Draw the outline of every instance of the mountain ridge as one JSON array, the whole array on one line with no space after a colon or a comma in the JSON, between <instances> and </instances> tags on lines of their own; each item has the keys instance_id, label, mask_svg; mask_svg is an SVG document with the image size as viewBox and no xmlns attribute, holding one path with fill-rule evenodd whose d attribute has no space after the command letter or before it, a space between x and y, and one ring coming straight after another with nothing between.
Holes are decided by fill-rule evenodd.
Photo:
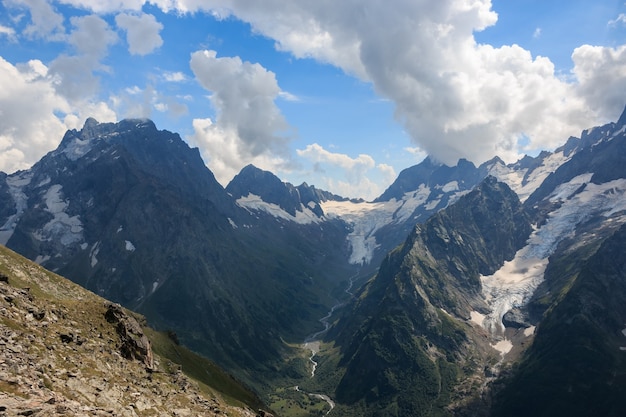
<instances>
[{"instance_id":1,"label":"mountain ridge","mask_svg":"<svg viewBox=\"0 0 626 417\"><path fill-rule=\"evenodd\" d=\"M507 165L497 157L478 166L464 160L449 168L428 159L404 171L376 202L348 200L308 185L292 186L267 171L249 165L224 189L198 157L176 134L157 130L152 122L137 119L102 125L91 118L81 131L69 131L58 148L29 170L7 175L0 182L0 238L29 257L120 303L136 308L160 329L174 329L180 341L234 371L275 407L292 407L303 415L332 408L335 414L350 415L506 415L505 409L519 400L508 389L541 359L533 348L535 338L550 340L541 326L559 334L551 312L569 308L568 293L578 278L590 264L592 258L618 249L611 239L626 222L626 183L623 160L626 137L623 123L612 123L586 130L557 149ZM601 323L592 322L591 330L606 335ZM305 398L317 398L321 403L313 407Z\"/></svg>"}]
</instances>

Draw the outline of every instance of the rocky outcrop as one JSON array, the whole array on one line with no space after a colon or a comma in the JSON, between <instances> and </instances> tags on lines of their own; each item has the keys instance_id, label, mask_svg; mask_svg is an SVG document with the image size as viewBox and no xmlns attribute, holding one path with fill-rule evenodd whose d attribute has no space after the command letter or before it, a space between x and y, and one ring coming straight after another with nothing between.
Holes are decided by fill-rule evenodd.
<instances>
[{"instance_id":1,"label":"rocky outcrop","mask_svg":"<svg viewBox=\"0 0 626 417\"><path fill-rule=\"evenodd\" d=\"M153 370L154 366L154 358L149 339L145 335L141 327L135 318L126 313L124 309L119 304L107 303L107 310L105 314L106 320L115 326L121 342L120 352L124 358L138 360L144 364L149 371Z\"/></svg>"},{"instance_id":2,"label":"rocky outcrop","mask_svg":"<svg viewBox=\"0 0 626 417\"><path fill-rule=\"evenodd\" d=\"M137 319L117 305L109 303L62 278L46 271L0 246L0 275L7 279L0 279L0 417L9 416L200 416L228 415L252 417L258 414L249 409L227 405L220 397L208 395L201 390L197 382L181 372L180 367L152 353L151 344Z\"/></svg>"}]
</instances>

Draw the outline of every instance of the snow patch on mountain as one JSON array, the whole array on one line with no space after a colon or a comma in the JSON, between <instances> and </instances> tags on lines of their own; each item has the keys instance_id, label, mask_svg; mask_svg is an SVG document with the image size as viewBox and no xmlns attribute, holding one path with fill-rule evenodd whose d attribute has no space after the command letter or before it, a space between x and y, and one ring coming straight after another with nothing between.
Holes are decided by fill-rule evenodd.
<instances>
[{"instance_id":1,"label":"snow patch on mountain","mask_svg":"<svg viewBox=\"0 0 626 417\"><path fill-rule=\"evenodd\" d=\"M526 304L543 279L549 256L553 254L562 239L573 236L578 225L596 216L608 217L626 211L626 179L620 179L601 184L594 184L590 182L593 174L587 173L576 177L556 188L550 197L550 201L561 204L559 208L550 213L546 223L532 233L525 247L519 250L511 261L505 262L500 269L490 276L481 276L484 297L492 310L482 321L482 325L494 336L500 335L504 328L502 321L504 314L513 307L520 307ZM626 222L622 215L614 221Z\"/></svg>"},{"instance_id":2,"label":"snow patch on mountain","mask_svg":"<svg viewBox=\"0 0 626 417\"><path fill-rule=\"evenodd\" d=\"M125 249L128 251L133 252L137 249L136 248L132 242L128 240L125 240Z\"/></svg>"},{"instance_id":3,"label":"snow patch on mountain","mask_svg":"<svg viewBox=\"0 0 626 417\"><path fill-rule=\"evenodd\" d=\"M36 185L36 188L39 188L49 184L51 182L51 178L48 176L45 178Z\"/></svg>"},{"instance_id":4,"label":"snow patch on mountain","mask_svg":"<svg viewBox=\"0 0 626 417\"><path fill-rule=\"evenodd\" d=\"M263 211L273 216L278 219L282 219L301 224L321 223L323 219L319 217L310 209L301 205L301 210L296 210L295 215L294 216L287 212L278 205L273 203L267 203L259 196L252 194L248 194L247 196L237 199L236 202L239 206L248 210L249 211Z\"/></svg>"},{"instance_id":5,"label":"snow patch on mountain","mask_svg":"<svg viewBox=\"0 0 626 417\"><path fill-rule=\"evenodd\" d=\"M374 234L381 228L389 224L407 221L417 208L426 202L431 192L428 186L420 185L419 189L405 194L402 200L391 199L390 201L380 202L328 201L321 203L322 209L328 218L339 218L348 224L352 230L347 238L351 248L351 254L349 260L350 264L365 264L371 261L375 251L379 247Z\"/></svg>"},{"instance_id":6,"label":"snow patch on mountain","mask_svg":"<svg viewBox=\"0 0 626 417\"><path fill-rule=\"evenodd\" d=\"M84 140L78 137L73 137L71 141L67 142L66 146L60 151L67 156L66 157L73 161L79 159L89 152L93 147L95 141L88 138Z\"/></svg>"},{"instance_id":7,"label":"snow patch on mountain","mask_svg":"<svg viewBox=\"0 0 626 417\"><path fill-rule=\"evenodd\" d=\"M46 205L46 211L53 215L52 219L44 225L42 229L34 233L32 236L41 241L46 241L55 240L66 246L83 240L83 226L78 215L70 216L66 213L69 203L63 199L62 186L56 183L50 187L44 196L44 201Z\"/></svg>"},{"instance_id":8,"label":"snow patch on mountain","mask_svg":"<svg viewBox=\"0 0 626 417\"><path fill-rule=\"evenodd\" d=\"M40 265L47 261L51 259L51 256L49 255L44 255L46 256L40 255L38 255L35 260L35 264L36 263Z\"/></svg>"},{"instance_id":9,"label":"snow patch on mountain","mask_svg":"<svg viewBox=\"0 0 626 417\"><path fill-rule=\"evenodd\" d=\"M441 187L441 189L444 193L448 193L459 190L459 186L457 181L453 181L451 182L450 182Z\"/></svg>"},{"instance_id":10,"label":"snow patch on mountain","mask_svg":"<svg viewBox=\"0 0 626 417\"><path fill-rule=\"evenodd\" d=\"M511 165L495 164L488 173L494 176L500 181L508 185L518 196L522 203L542 184L544 180L560 166L568 161L572 156L565 156L563 152L558 152L549 155L543 159L541 165L532 170L526 169L518 169Z\"/></svg>"},{"instance_id":11,"label":"snow patch on mountain","mask_svg":"<svg viewBox=\"0 0 626 417\"><path fill-rule=\"evenodd\" d=\"M90 264L92 268L95 267L95 266L98 262L97 256L100 250L100 242L96 242L92 247L91 251L90 252Z\"/></svg>"},{"instance_id":12,"label":"snow patch on mountain","mask_svg":"<svg viewBox=\"0 0 626 417\"><path fill-rule=\"evenodd\" d=\"M10 216L0 228L0 244L6 245L13 233L18 222L28 205L28 200L23 188L30 184L33 174L29 171L14 174L6 178L6 182L15 205L16 213Z\"/></svg>"},{"instance_id":13,"label":"snow patch on mountain","mask_svg":"<svg viewBox=\"0 0 626 417\"><path fill-rule=\"evenodd\" d=\"M393 206L395 210L392 216L395 222L403 222L408 220L418 207L424 205L431 193L430 188L424 184L420 184L419 188L415 191L407 192L399 202L393 199L388 203Z\"/></svg>"},{"instance_id":14,"label":"snow patch on mountain","mask_svg":"<svg viewBox=\"0 0 626 417\"><path fill-rule=\"evenodd\" d=\"M436 199L429 202L424 206L426 210L435 210L437 207L441 202L441 198L437 199Z\"/></svg>"}]
</instances>

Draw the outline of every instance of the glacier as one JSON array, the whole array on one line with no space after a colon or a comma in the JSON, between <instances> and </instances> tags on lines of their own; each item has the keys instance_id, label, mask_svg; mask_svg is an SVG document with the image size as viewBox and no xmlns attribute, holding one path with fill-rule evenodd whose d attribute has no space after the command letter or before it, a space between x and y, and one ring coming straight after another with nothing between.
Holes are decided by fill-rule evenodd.
<instances>
[{"instance_id":1,"label":"glacier","mask_svg":"<svg viewBox=\"0 0 626 417\"><path fill-rule=\"evenodd\" d=\"M591 183L592 174L587 173L578 176L556 188L549 197L551 202L560 204L560 207L552 212L544 225L535 229L529 238L526 246L519 250L511 261L505 262L503 266L492 275L480 277L484 296L491 310L487 315L483 316L476 312L472 312L471 321L481 324L494 338L498 343L502 341L504 328L502 321L504 314L512 308L525 305L544 278L544 273L549 261L549 256L553 254L563 239L574 236L577 226L596 216L602 216L615 222L626 223L626 216L622 215L626 208L626 179L620 179L601 184ZM503 344L496 346L497 342L493 347L502 348ZM499 351L506 353L504 348Z\"/></svg>"}]
</instances>

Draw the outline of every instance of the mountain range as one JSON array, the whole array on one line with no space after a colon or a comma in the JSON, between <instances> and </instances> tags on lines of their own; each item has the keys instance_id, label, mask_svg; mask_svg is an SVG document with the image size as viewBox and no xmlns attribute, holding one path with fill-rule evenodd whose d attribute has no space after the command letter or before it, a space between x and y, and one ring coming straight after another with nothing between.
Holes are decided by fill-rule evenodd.
<instances>
[{"instance_id":1,"label":"mountain range","mask_svg":"<svg viewBox=\"0 0 626 417\"><path fill-rule=\"evenodd\" d=\"M624 260L626 209L626 110L618 121L583 131L580 138L570 137L561 148L508 164L496 157L478 166L462 159L452 168L430 158L401 172L395 182L375 201L350 200L303 183L297 187L253 166L246 166L224 189L192 148L176 134L158 129L150 120L127 120L103 124L89 118L82 129L68 131L57 148L26 171L0 175L0 243L106 298L139 312L157 329L174 331L182 344L217 362L255 390L280 415L317 415L332 410L332 415L415 416L486 415L622 415L626 406L623 389L626 326Z\"/></svg>"}]
</instances>

